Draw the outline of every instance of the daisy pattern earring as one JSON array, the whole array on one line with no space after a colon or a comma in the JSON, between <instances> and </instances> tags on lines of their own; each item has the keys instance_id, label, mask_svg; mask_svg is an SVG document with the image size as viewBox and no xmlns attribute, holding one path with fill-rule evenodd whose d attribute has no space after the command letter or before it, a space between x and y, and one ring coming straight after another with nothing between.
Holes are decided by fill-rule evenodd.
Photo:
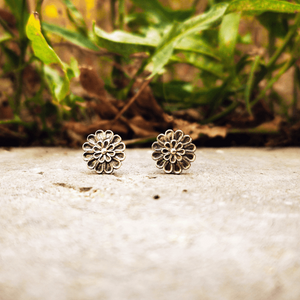
<instances>
[{"instance_id":1,"label":"daisy pattern earring","mask_svg":"<svg viewBox=\"0 0 300 300\"><path fill-rule=\"evenodd\" d=\"M101 130L97 130L94 134L90 134L87 138L87 142L84 143L82 147L84 151L83 155L83 159L87 162L87 167L91 170L95 170L99 174L105 173L110 175L116 169L120 169L122 162L125 158L125 145L119 135L115 134L110 130L105 131Z\"/></svg>"},{"instance_id":2,"label":"daisy pattern earring","mask_svg":"<svg viewBox=\"0 0 300 300\"><path fill-rule=\"evenodd\" d=\"M195 152L197 147L192 143L192 139L189 135L185 135L181 130L174 131L170 129L164 133L158 135L156 140L152 145L152 151L153 149L152 158L156 163L156 168L163 169L165 173L169 173L180 174L184 170L188 170L191 166L191 162L195 161L196 157Z\"/></svg>"}]
</instances>

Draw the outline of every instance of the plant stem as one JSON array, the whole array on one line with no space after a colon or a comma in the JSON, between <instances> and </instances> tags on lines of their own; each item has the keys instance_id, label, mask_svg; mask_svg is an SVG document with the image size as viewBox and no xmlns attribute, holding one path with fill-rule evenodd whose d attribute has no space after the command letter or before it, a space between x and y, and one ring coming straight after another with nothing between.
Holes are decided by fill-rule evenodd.
<instances>
[{"instance_id":1,"label":"plant stem","mask_svg":"<svg viewBox=\"0 0 300 300\"><path fill-rule=\"evenodd\" d=\"M259 94L250 104L250 107L252 107L260 100L266 95L266 93L278 80L291 66L293 66L297 59L293 58L291 60L287 61L277 74L277 75L272 78L268 83L266 86Z\"/></svg>"},{"instance_id":2,"label":"plant stem","mask_svg":"<svg viewBox=\"0 0 300 300\"><path fill-rule=\"evenodd\" d=\"M266 66L268 70L271 70L275 64L277 60L286 48L289 43L293 37L296 33L300 24L300 14L298 14L295 19L295 24L290 28L288 33L285 38L284 37L283 43L275 52L274 54L270 59Z\"/></svg>"},{"instance_id":3,"label":"plant stem","mask_svg":"<svg viewBox=\"0 0 300 300\"><path fill-rule=\"evenodd\" d=\"M27 6L25 0L23 0L22 3L22 7L23 7L18 26L19 36L19 44L20 52L18 64L18 69L16 73L16 77L17 85L15 97L15 113L18 117L19 116L21 108L21 98L23 90L23 71L25 63L25 59L26 51L28 45L28 41L25 30L28 14Z\"/></svg>"},{"instance_id":4,"label":"plant stem","mask_svg":"<svg viewBox=\"0 0 300 300\"><path fill-rule=\"evenodd\" d=\"M36 6L35 10L39 13L41 19L41 12L42 4L44 0L38 0ZM42 18L41 21L42 23Z\"/></svg>"},{"instance_id":5,"label":"plant stem","mask_svg":"<svg viewBox=\"0 0 300 300\"><path fill-rule=\"evenodd\" d=\"M21 98L23 90L23 71L25 63L25 57L27 45L27 40L20 40L20 54L19 58L17 74L16 73L17 84L17 88L15 98L15 112L19 117L21 106Z\"/></svg>"},{"instance_id":6,"label":"plant stem","mask_svg":"<svg viewBox=\"0 0 300 300\"><path fill-rule=\"evenodd\" d=\"M299 57L300 36L300 35L298 35L295 42L294 42L292 51L291 52L291 57L283 66L273 78L269 81L267 85L260 93L256 98L257 99L253 100L250 104L250 108L251 107L254 105L265 96L266 93L281 76L291 67L295 64Z\"/></svg>"},{"instance_id":7,"label":"plant stem","mask_svg":"<svg viewBox=\"0 0 300 300\"><path fill-rule=\"evenodd\" d=\"M141 65L140 67L134 76L130 81L128 85L124 89L124 96L125 100L127 98L130 91L133 85L136 80L136 79L144 70L144 69L148 62L148 60L144 60Z\"/></svg>"},{"instance_id":8,"label":"plant stem","mask_svg":"<svg viewBox=\"0 0 300 300\"><path fill-rule=\"evenodd\" d=\"M258 134L278 134L279 132L279 130L273 129L254 128L230 128L229 130L228 128L228 133L237 134L241 133Z\"/></svg>"},{"instance_id":9,"label":"plant stem","mask_svg":"<svg viewBox=\"0 0 300 300\"><path fill-rule=\"evenodd\" d=\"M6 124L15 124L22 125L27 128L32 128L32 126L36 123L32 122L25 122L21 120L17 117L13 118L15 119L7 120L0 120L0 123L1 125Z\"/></svg>"},{"instance_id":10,"label":"plant stem","mask_svg":"<svg viewBox=\"0 0 300 300\"><path fill-rule=\"evenodd\" d=\"M268 50L268 54L270 58L273 56L276 50L275 46L276 36L275 36L273 28L270 30L269 31L269 37Z\"/></svg>"},{"instance_id":11,"label":"plant stem","mask_svg":"<svg viewBox=\"0 0 300 300\"><path fill-rule=\"evenodd\" d=\"M230 74L224 81L222 85L216 90L212 98L212 100L210 104L210 108L207 114L207 116L211 116L215 111L218 107L220 107L224 99L225 94L228 87L231 83L233 78Z\"/></svg>"},{"instance_id":12,"label":"plant stem","mask_svg":"<svg viewBox=\"0 0 300 300\"><path fill-rule=\"evenodd\" d=\"M110 4L111 16L111 20L112 26L115 31L116 28L116 15L115 4L117 0L110 0Z\"/></svg>"},{"instance_id":13,"label":"plant stem","mask_svg":"<svg viewBox=\"0 0 300 300\"><path fill-rule=\"evenodd\" d=\"M119 29L122 30L124 29L125 10L125 0L119 0L118 3L119 4L118 7L118 21Z\"/></svg>"},{"instance_id":14,"label":"plant stem","mask_svg":"<svg viewBox=\"0 0 300 300\"><path fill-rule=\"evenodd\" d=\"M272 74L273 69L278 59L285 50L297 32L297 30L300 24L300 14L297 14L295 20L295 25L291 26L288 33L284 39L282 44L275 52L266 65L266 68L261 70L257 75L254 81L253 88L254 89L258 88L258 85L262 79L266 78L270 80L267 85L253 101L249 104L249 108L251 109L251 107L264 97L268 89L273 86L273 85L285 71L287 71L291 65L288 65L292 62L287 62L282 68L276 76L272 78L267 74Z\"/></svg>"},{"instance_id":15,"label":"plant stem","mask_svg":"<svg viewBox=\"0 0 300 300\"><path fill-rule=\"evenodd\" d=\"M245 89L245 91L244 95L246 104L246 108L250 116L252 116L252 113L250 105L250 100L252 92L254 75L257 68L259 64L260 58L259 54L258 56L256 56L251 67L250 73L249 76Z\"/></svg>"},{"instance_id":16,"label":"plant stem","mask_svg":"<svg viewBox=\"0 0 300 300\"><path fill-rule=\"evenodd\" d=\"M239 102L233 102L232 104L227 107L224 111L211 117L207 119L203 122L201 123L205 124L213 122L221 118L226 116L227 115L231 112L235 110L240 104Z\"/></svg>"},{"instance_id":17,"label":"plant stem","mask_svg":"<svg viewBox=\"0 0 300 300\"><path fill-rule=\"evenodd\" d=\"M133 96L116 116L113 120L112 123L113 124L121 117L134 102L140 95L142 92L148 85L152 79L152 78L149 79L144 81L141 86L137 93Z\"/></svg>"}]
</instances>

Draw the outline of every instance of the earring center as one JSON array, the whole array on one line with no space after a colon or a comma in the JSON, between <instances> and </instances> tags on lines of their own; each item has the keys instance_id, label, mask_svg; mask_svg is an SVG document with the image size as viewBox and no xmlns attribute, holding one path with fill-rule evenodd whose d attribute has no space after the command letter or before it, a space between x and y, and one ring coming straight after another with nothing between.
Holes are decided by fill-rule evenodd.
<instances>
[{"instance_id":1,"label":"earring center","mask_svg":"<svg viewBox=\"0 0 300 300\"><path fill-rule=\"evenodd\" d=\"M176 152L177 152L175 148L172 148L170 152L172 155L176 154Z\"/></svg>"}]
</instances>

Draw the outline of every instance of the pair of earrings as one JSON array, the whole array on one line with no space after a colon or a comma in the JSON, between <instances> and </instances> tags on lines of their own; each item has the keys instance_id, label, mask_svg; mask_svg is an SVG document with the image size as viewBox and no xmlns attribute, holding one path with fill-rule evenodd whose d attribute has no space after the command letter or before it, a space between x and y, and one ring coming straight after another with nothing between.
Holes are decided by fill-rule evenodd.
<instances>
[{"instance_id":1,"label":"pair of earrings","mask_svg":"<svg viewBox=\"0 0 300 300\"><path fill-rule=\"evenodd\" d=\"M165 173L180 174L182 171L190 168L191 164L196 158L195 153L196 147L192 142L190 135L186 135L180 130L174 131L170 129L158 135L156 140L152 145L152 158L156 163L156 168L163 169ZM94 134L90 134L87 138L87 142L84 143L82 147L84 151L83 156L84 161L86 161L89 169L94 170L99 174L105 173L110 174L116 169L120 168L123 160L125 159L125 145L119 135L115 134L110 130L105 131L99 130Z\"/></svg>"}]
</instances>

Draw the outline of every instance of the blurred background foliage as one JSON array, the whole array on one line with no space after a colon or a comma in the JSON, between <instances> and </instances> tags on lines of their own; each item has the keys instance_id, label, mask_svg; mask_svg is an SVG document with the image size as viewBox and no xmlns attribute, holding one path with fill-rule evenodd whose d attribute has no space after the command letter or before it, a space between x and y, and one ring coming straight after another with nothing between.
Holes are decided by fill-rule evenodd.
<instances>
[{"instance_id":1,"label":"blurred background foliage","mask_svg":"<svg viewBox=\"0 0 300 300\"><path fill-rule=\"evenodd\" d=\"M203 146L228 146L237 145L266 146L300 145L300 98L299 94L300 74L299 47L300 1L250 0L221 1L215 0L84 0L0 0L0 146L23 145L63 145L75 147L80 146L88 134L100 129L110 129L122 135L128 144L137 144L152 141L157 134L169 128L181 129Z\"/></svg>"}]
</instances>

